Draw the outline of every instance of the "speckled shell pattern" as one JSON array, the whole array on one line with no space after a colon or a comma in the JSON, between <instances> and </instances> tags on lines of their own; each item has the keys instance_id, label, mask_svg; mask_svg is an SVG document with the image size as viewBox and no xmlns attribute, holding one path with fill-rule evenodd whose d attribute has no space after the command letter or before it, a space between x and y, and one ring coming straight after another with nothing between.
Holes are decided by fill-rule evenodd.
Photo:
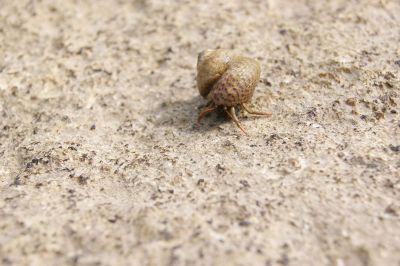
<instances>
[{"instance_id":1,"label":"speckled shell pattern","mask_svg":"<svg viewBox=\"0 0 400 266\"><path fill-rule=\"evenodd\" d=\"M255 88L260 77L260 68L258 62L250 58L242 57L234 57L230 63L228 68L221 77L214 85L207 98L219 106L228 106L226 107L234 106L241 103L245 103L250 101L253 95Z\"/></svg>"},{"instance_id":2,"label":"speckled shell pattern","mask_svg":"<svg viewBox=\"0 0 400 266\"><path fill-rule=\"evenodd\" d=\"M224 106L228 107L235 106L241 103L245 103L250 101L252 97L260 77L260 68L259 64L256 60L246 57L233 55L231 51L222 49L216 50L207 50L199 55L197 81L200 94L208 99L218 106Z\"/></svg>"},{"instance_id":3,"label":"speckled shell pattern","mask_svg":"<svg viewBox=\"0 0 400 266\"><path fill-rule=\"evenodd\" d=\"M233 54L230 50L222 49L213 50L209 49L199 53L197 65L197 83L200 94L204 97L207 97L213 86L228 68Z\"/></svg>"}]
</instances>

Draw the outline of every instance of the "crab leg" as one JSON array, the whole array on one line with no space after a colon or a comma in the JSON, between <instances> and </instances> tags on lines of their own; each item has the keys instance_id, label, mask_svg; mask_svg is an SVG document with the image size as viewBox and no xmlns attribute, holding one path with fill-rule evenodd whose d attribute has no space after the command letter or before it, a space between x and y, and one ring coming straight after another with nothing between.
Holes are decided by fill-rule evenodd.
<instances>
[{"instance_id":1,"label":"crab leg","mask_svg":"<svg viewBox=\"0 0 400 266\"><path fill-rule=\"evenodd\" d=\"M241 103L240 106L246 111L250 114L258 115L267 116L272 116L272 113L266 112L260 112L249 109L245 104Z\"/></svg>"},{"instance_id":2,"label":"crab leg","mask_svg":"<svg viewBox=\"0 0 400 266\"><path fill-rule=\"evenodd\" d=\"M197 118L197 122L196 124L198 127L201 121L207 113L211 112L217 108L212 102L208 102L206 106L200 111Z\"/></svg>"},{"instance_id":3,"label":"crab leg","mask_svg":"<svg viewBox=\"0 0 400 266\"><path fill-rule=\"evenodd\" d=\"M229 109L228 111L225 107L225 110L226 112L236 125L245 135L248 135L244 128L241 125L236 115L234 107L233 106L229 108Z\"/></svg>"}]
</instances>

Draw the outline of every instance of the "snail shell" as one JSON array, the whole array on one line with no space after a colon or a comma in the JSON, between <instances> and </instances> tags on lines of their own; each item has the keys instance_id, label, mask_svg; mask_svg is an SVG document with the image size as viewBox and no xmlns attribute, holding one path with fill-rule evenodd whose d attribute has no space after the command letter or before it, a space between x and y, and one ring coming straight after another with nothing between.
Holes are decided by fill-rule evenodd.
<instances>
[{"instance_id":1,"label":"snail shell","mask_svg":"<svg viewBox=\"0 0 400 266\"><path fill-rule=\"evenodd\" d=\"M230 107L239 104L249 102L253 95L255 88L260 77L260 66L258 62L251 58L235 55L232 51L224 49L218 49L214 50L206 50L200 53L198 57L197 70L197 83L200 94L218 106Z\"/></svg>"}]
</instances>

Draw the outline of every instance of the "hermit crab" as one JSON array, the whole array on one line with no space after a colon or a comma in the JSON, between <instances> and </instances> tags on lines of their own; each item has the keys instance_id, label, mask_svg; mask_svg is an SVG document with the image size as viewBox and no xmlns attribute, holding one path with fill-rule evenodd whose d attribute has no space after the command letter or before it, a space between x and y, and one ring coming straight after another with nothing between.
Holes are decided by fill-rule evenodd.
<instances>
[{"instance_id":1,"label":"hermit crab","mask_svg":"<svg viewBox=\"0 0 400 266\"><path fill-rule=\"evenodd\" d=\"M243 133L247 134L245 130L240 123L235 112L235 107L239 106L250 114L265 116L271 116L271 113L254 111L248 108L245 104L250 102L260 77L260 64L254 59L238 55L227 49L207 49L198 54L197 71L197 86L201 96L209 100L203 109L198 113L197 124L198 126L206 114L215 110L220 107L224 109L227 114Z\"/></svg>"}]
</instances>

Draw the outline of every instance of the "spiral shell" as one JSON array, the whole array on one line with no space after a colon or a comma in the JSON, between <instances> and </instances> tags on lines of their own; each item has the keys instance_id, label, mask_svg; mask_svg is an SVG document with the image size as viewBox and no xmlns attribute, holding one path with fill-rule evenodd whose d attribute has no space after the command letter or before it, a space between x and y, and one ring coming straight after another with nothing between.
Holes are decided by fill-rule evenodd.
<instances>
[{"instance_id":1,"label":"spiral shell","mask_svg":"<svg viewBox=\"0 0 400 266\"><path fill-rule=\"evenodd\" d=\"M260 66L258 62L251 58L235 55L232 51L224 49L217 49L215 50L206 50L200 53L198 57L197 68L197 84L199 92L203 97L208 99L208 103L204 107L198 114L197 123L198 125L205 115L221 107L225 110L228 115L237 126L243 133L247 134L236 115L234 106L238 106L250 114L262 116L271 116L271 113L255 111L248 108L245 104L251 100L256 86L260 78Z\"/></svg>"},{"instance_id":2,"label":"spiral shell","mask_svg":"<svg viewBox=\"0 0 400 266\"><path fill-rule=\"evenodd\" d=\"M214 50L206 50L200 53L198 57L197 70L197 83L200 94L214 103L219 106L224 106L228 107L243 103L249 102L251 99L260 76L260 68L259 64L256 60L246 57L235 55L232 51L224 49L218 49Z\"/></svg>"}]
</instances>

